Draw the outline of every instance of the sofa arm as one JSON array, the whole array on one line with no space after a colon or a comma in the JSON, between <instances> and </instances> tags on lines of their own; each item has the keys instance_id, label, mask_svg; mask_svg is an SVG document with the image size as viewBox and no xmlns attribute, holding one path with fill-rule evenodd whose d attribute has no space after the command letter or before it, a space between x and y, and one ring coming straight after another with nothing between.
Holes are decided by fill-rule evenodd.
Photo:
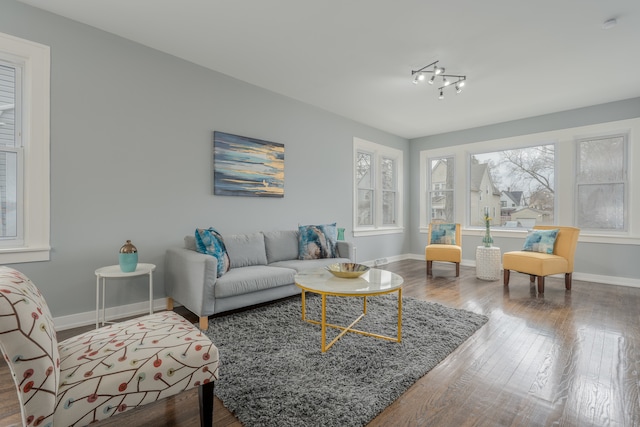
<instances>
[{"instance_id":1,"label":"sofa arm","mask_svg":"<svg viewBox=\"0 0 640 427\"><path fill-rule=\"evenodd\" d=\"M336 242L336 247L339 257L346 258L350 259L350 260L355 262L354 253L354 247L352 242L340 240Z\"/></svg>"},{"instance_id":2,"label":"sofa arm","mask_svg":"<svg viewBox=\"0 0 640 427\"><path fill-rule=\"evenodd\" d=\"M205 317L214 313L214 288L217 277L217 261L215 257L184 248L171 248L166 251L165 264L165 291L168 297L172 298L200 317Z\"/></svg>"}]
</instances>

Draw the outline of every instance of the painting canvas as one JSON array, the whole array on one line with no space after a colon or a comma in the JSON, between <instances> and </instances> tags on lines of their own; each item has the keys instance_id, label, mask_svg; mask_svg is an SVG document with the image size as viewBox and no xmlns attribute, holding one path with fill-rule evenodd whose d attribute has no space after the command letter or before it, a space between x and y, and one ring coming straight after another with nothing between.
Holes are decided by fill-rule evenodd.
<instances>
[{"instance_id":1,"label":"painting canvas","mask_svg":"<svg viewBox=\"0 0 640 427\"><path fill-rule=\"evenodd\" d=\"M265 197L284 197L284 144L272 142L220 132L214 131L214 195Z\"/></svg>"}]
</instances>

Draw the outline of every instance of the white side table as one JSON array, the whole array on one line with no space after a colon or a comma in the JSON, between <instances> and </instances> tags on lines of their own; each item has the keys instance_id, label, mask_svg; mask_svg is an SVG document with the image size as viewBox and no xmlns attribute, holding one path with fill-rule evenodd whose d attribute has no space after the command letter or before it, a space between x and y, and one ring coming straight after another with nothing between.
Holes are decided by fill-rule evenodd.
<instances>
[{"instance_id":1,"label":"white side table","mask_svg":"<svg viewBox=\"0 0 640 427\"><path fill-rule=\"evenodd\" d=\"M500 276L501 256L500 248L494 246L490 247L478 246L476 250L476 272L477 278L484 280L490 280L492 281L499 280Z\"/></svg>"},{"instance_id":2,"label":"white side table","mask_svg":"<svg viewBox=\"0 0 640 427\"><path fill-rule=\"evenodd\" d=\"M153 264L138 263L135 271L131 272L122 272L119 265L108 266L97 269L95 272L97 278L96 285L96 328L98 328L100 323L100 288L102 284L102 304L101 309L102 325L105 326L105 298L106 278L122 278L140 276L145 275L149 275L149 313L153 314L153 272L157 266Z\"/></svg>"}]
</instances>

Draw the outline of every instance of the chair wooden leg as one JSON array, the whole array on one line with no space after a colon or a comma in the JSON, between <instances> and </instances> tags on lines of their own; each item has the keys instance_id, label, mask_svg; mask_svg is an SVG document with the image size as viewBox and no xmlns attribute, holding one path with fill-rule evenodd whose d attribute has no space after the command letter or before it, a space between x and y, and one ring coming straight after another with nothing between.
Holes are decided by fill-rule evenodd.
<instances>
[{"instance_id":1,"label":"chair wooden leg","mask_svg":"<svg viewBox=\"0 0 640 427\"><path fill-rule=\"evenodd\" d=\"M504 269L503 278L504 276L504 286L508 286L510 278L510 270L506 269Z\"/></svg>"},{"instance_id":2,"label":"chair wooden leg","mask_svg":"<svg viewBox=\"0 0 640 427\"><path fill-rule=\"evenodd\" d=\"M199 328L204 331L206 331L208 328L208 317L206 316L203 316L199 317Z\"/></svg>"},{"instance_id":3,"label":"chair wooden leg","mask_svg":"<svg viewBox=\"0 0 640 427\"><path fill-rule=\"evenodd\" d=\"M432 265L433 261L427 261L427 275L431 275L432 273Z\"/></svg>"},{"instance_id":4,"label":"chair wooden leg","mask_svg":"<svg viewBox=\"0 0 640 427\"><path fill-rule=\"evenodd\" d=\"M456 264L456 277L459 277L460 273L460 263L456 263L458 262L454 263Z\"/></svg>"},{"instance_id":5,"label":"chair wooden leg","mask_svg":"<svg viewBox=\"0 0 640 427\"><path fill-rule=\"evenodd\" d=\"M166 304L166 310L171 311L173 311L174 305L173 298L169 297L167 297Z\"/></svg>"},{"instance_id":6,"label":"chair wooden leg","mask_svg":"<svg viewBox=\"0 0 640 427\"><path fill-rule=\"evenodd\" d=\"M214 380L207 383L200 385L198 391L199 396L200 418L200 423L201 427L212 427L213 423L214 395Z\"/></svg>"},{"instance_id":7,"label":"chair wooden leg","mask_svg":"<svg viewBox=\"0 0 640 427\"><path fill-rule=\"evenodd\" d=\"M543 294L544 292L544 285L545 277L543 276L538 276L538 292L539 294Z\"/></svg>"},{"instance_id":8,"label":"chair wooden leg","mask_svg":"<svg viewBox=\"0 0 640 427\"><path fill-rule=\"evenodd\" d=\"M565 276L565 287L567 290L571 290L572 282L572 273L566 273Z\"/></svg>"},{"instance_id":9,"label":"chair wooden leg","mask_svg":"<svg viewBox=\"0 0 640 427\"><path fill-rule=\"evenodd\" d=\"M536 276L534 275L530 275L530 282L534 282L536 278Z\"/></svg>"}]
</instances>

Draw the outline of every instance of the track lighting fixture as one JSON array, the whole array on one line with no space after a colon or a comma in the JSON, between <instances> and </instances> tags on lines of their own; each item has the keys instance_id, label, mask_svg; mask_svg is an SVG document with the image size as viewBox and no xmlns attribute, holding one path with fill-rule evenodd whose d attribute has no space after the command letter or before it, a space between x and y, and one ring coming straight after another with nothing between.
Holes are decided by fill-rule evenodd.
<instances>
[{"instance_id":1,"label":"track lighting fixture","mask_svg":"<svg viewBox=\"0 0 640 427\"><path fill-rule=\"evenodd\" d=\"M427 83L433 85L433 84L437 75L442 77L442 86L438 88L439 92L439 99L444 99L444 94L443 89L451 85L455 86L456 93L460 93L462 91L462 87L465 86L466 76L460 75L445 74L445 68L438 66L439 61L436 61L417 70L412 70L411 74L413 77L413 83L417 84L426 78L425 74L430 72L431 76Z\"/></svg>"}]
</instances>

